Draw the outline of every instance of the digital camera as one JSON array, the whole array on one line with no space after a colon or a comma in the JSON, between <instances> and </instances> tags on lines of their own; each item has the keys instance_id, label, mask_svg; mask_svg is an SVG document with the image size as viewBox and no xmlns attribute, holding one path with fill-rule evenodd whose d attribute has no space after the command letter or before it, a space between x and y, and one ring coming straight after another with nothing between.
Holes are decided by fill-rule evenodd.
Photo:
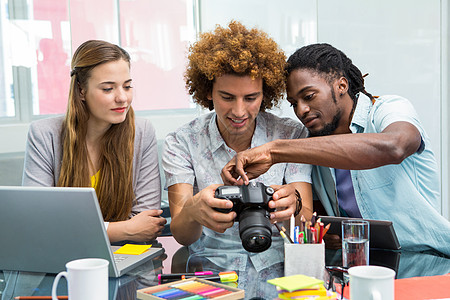
<instances>
[{"instance_id":1,"label":"digital camera","mask_svg":"<svg viewBox=\"0 0 450 300\"><path fill-rule=\"evenodd\" d=\"M225 213L234 211L238 214L235 221L239 221L239 232L243 247L250 252L261 252L267 250L271 245L272 240L271 238L272 232L270 220L270 212L275 210L269 208L268 203L273 197L274 189L261 183L252 182L248 185L234 186L221 186L216 189L215 194L215 198L226 199L232 201L234 206L230 209L224 209L216 208L216 210Z\"/></svg>"}]
</instances>

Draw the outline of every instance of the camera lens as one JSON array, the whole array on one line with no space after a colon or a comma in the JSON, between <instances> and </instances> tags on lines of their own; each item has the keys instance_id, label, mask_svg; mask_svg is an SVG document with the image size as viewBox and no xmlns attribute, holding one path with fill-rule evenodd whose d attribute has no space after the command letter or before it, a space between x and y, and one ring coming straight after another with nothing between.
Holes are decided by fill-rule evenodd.
<instances>
[{"instance_id":1,"label":"camera lens","mask_svg":"<svg viewBox=\"0 0 450 300\"><path fill-rule=\"evenodd\" d=\"M272 242L271 237L272 233L271 226L267 213L267 210L263 208L247 208L240 213L239 218L239 231L242 242L244 249L250 252L261 252L266 250L270 247Z\"/></svg>"}]
</instances>

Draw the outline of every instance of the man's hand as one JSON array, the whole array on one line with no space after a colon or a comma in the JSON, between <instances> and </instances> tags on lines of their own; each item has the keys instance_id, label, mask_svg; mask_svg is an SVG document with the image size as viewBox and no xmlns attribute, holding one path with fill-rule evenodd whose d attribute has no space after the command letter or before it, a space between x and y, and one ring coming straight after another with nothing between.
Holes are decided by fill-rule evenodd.
<instances>
[{"instance_id":1,"label":"man's hand","mask_svg":"<svg viewBox=\"0 0 450 300\"><path fill-rule=\"evenodd\" d=\"M222 199L218 199L214 197L215 189L221 185L215 184L205 188L193 197L192 205L188 208L186 207L192 219L196 222L217 232L223 233L228 228L233 226L236 215L234 211L227 213L219 212L214 208L229 209L233 208L233 204L230 200Z\"/></svg>"},{"instance_id":2,"label":"man's hand","mask_svg":"<svg viewBox=\"0 0 450 300\"><path fill-rule=\"evenodd\" d=\"M248 184L250 179L256 178L267 171L273 164L273 160L271 155L269 143L267 144L240 152L230 161L225 166L222 170L221 176L225 185L237 185Z\"/></svg>"},{"instance_id":3,"label":"man's hand","mask_svg":"<svg viewBox=\"0 0 450 300\"><path fill-rule=\"evenodd\" d=\"M291 217L291 215L295 213L296 209L297 201L296 191L295 186L291 184L285 185L274 185L270 186L275 190L275 192L272 197L273 199L268 204L270 208L276 209L276 211L270 213L270 218L272 223L287 220Z\"/></svg>"},{"instance_id":4,"label":"man's hand","mask_svg":"<svg viewBox=\"0 0 450 300\"><path fill-rule=\"evenodd\" d=\"M171 224L171 232L178 243L186 246L190 245L199 239L203 231L203 226L215 231L222 233L228 228L233 226L236 213L233 211L226 213L219 212L214 208L225 209L229 209L233 207L233 203L229 200L215 198L215 190L222 184L213 184L203 189L193 196L193 185L185 183L179 183L168 187L169 195L169 202L172 219Z\"/></svg>"},{"instance_id":5,"label":"man's hand","mask_svg":"<svg viewBox=\"0 0 450 300\"><path fill-rule=\"evenodd\" d=\"M340 237L338 236L340 235L329 234L325 234L323 238L323 239L325 243L325 248L328 249L332 249L336 250L341 249L342 245L342 242Z\"/></svg>"}]
</instances>

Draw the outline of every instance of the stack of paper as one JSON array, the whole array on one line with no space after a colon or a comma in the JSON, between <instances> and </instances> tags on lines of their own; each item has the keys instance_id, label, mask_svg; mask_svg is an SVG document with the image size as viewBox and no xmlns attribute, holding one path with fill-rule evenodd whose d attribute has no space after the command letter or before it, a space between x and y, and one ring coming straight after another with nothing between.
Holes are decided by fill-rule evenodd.
<instances>
[{"instance_id":1,"label":"stack of paper","mask_svg":"<svg viewBox=\"0 0 450 300\"><path fill-rule=\"evenodd\" d=\"M319 300L333 300L337 299L336 293L326 290L323 284L323 281L315 278L303 275L292 275L294 276L289 276L272 279L267 281L269 283L277 286L278 294L279 299L289 299L306 300L310 299Z\"/></svg>"}]
</instances>

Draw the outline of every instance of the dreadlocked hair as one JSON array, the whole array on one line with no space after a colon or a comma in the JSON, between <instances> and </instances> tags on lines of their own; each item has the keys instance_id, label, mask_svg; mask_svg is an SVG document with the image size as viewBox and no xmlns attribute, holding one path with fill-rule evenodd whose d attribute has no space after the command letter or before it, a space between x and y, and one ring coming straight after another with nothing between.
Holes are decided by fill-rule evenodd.
<instances>
[{"instance_id":1,"label":"dreadlocked hair","mask_svg":"<svg viewBox=\"0 0 450 300\"><path fill-rule=\"evenodd\" d=\"M373 96L365 90L364 81L364 77L361 72L343 52L326 43L320 43L305 46L299 49L289 57L286 68L287 76L293 71L297 69L306 69L314 71L325 78L329 84L340 77L345 77L349 84L348 93L356 106L358 95L361 91L363 93L373 100Z\"/></svg>"}]
</instances>

